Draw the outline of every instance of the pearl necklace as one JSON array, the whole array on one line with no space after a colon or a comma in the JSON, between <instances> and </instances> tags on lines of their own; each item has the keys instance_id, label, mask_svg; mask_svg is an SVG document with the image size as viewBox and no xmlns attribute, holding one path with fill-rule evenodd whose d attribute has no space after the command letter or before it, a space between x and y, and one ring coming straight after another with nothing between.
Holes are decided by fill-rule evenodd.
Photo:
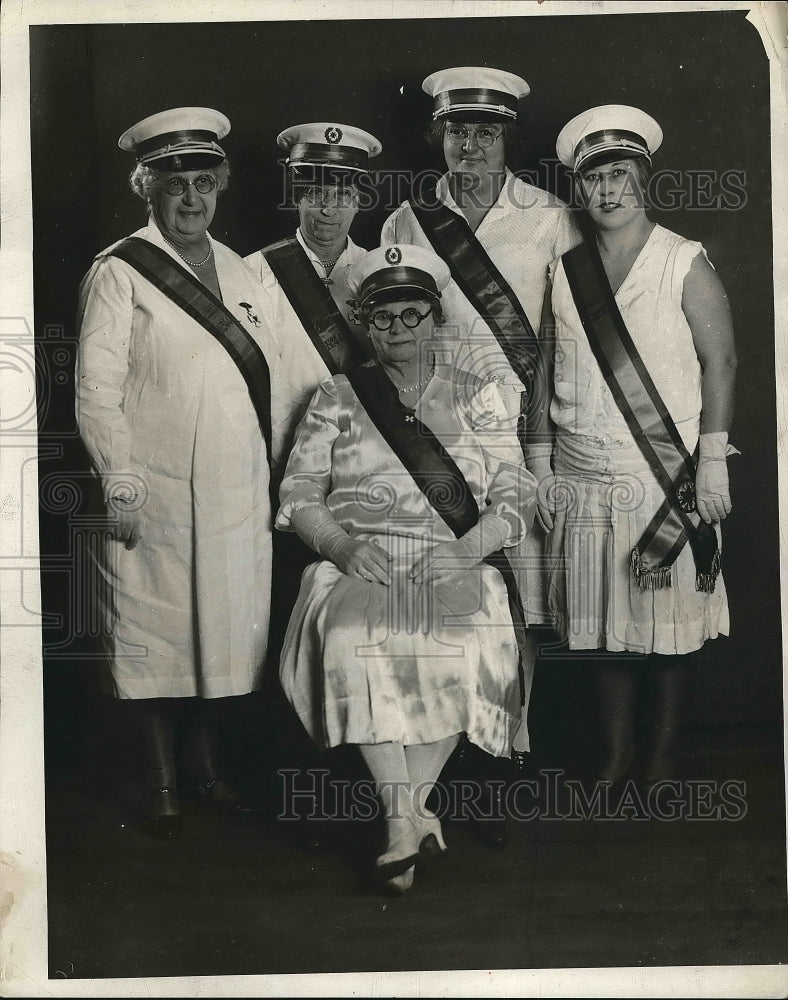
<instances>
[{"instance_id":1,"label":"pearl necklace","mask_svg":"<svg viewBox=\"0 0 788 1000\"><path fill-rule=\"evenodd\" d=\"M427 384L432 379L435 369L434 360L429 372L422 380L411 386L401 387L397 387L398 393L404 393L414 391Z\"/></svg>"},{"instance_id":2,"label":"pearl necklace","mask_svg":"<svg viewBox=\"0 0 788 1000\"><path fill-rule=\"evenodd\" d=\"M328 261L318 258L319 262L324 269L325 275L322 280L325 285L333 284L333 280L329 276L334 267L339 259L345 251L344 249L334 258Z\"/></svg>"},{"instance_id":3,"label":"pearl necklace","mask_svg":"<svg viewBox=\"0 0 788 1000\"><path fill-rule=\"evenodd\" d=\"M181 253L179 249L166 238L162 233L162 237L167 244L174 250L183 261L193 267L200 267L205 265L210 259L213 253L212 243L209 240L209 249L205 258L199 262L194 262L189 260Z\"/></svg>"}]
</instances>

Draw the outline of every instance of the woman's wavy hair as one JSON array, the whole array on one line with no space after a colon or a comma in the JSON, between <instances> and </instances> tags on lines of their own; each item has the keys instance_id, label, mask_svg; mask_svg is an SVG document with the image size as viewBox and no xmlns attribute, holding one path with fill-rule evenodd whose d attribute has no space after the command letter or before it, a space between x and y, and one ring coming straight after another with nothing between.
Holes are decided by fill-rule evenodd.
<instances>
[{"instance_id":1,"label":"woman's wavy hair","mask_svg":"<svg viewBox=\"0 0 788 1000\"><path fill-rule=\"evenodd\" d=\"M503 124L503 137L505 156L505 162L507 166L522 150L523 141L519 125L515 122L491 122L491 124ZM444 135L446 120L432 121L425 134L425 138L429 146L438 151L443 152ZM464 126L465 122L456 122L456 123Z\"/></svg>"},{"instance_id":2,"label":"woman's wavy hair","mask_svg":"<svg viewBox=\"0 0 788 1000\"><path fill-rule=\"evenodd\" d=\"M150 193L153 186L163 173L170 173L174 171L160 171L139 162L129 175L129 184L133 193L149 204L150 200ZM217 193L221 193L228 187L231 170L229 162L226 158L218 165L204 168L204 172L213 174L217 181Z\"/></svg>"}]
</instances>

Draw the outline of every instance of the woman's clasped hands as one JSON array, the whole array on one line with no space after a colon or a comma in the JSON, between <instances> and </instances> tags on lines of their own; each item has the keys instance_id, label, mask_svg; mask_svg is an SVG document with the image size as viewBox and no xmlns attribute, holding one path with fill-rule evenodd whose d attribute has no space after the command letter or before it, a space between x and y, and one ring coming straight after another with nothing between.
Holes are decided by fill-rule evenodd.
<instances>
[{"instance_id":1,"label":"woman's clasped hands","mask_svg":"<svg viewBox=\"0 0 788 1000\"><path fill-rule=\"evenodd\" d=\"M408 568L402 567L406 580L416 586L426 585L449 579L459 573L467 572L481 561L477 546L462 538L456 540L439 543L422 555ZM392 585L395 568L392 564L395 557L378 544L348 537L332 552L332 560L343 573L386 586Z\"/></svg>"}]
</instances>

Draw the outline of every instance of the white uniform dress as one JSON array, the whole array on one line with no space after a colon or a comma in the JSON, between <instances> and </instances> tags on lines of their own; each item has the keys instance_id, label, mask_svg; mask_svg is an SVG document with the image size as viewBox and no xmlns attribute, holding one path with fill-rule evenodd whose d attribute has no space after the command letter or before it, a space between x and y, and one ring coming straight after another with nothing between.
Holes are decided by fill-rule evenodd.
<instances>
[{"instance_id":1,"label":"white uniform dress","mask_svg":"<svg viewBox=\"0 0 788 1000\"><path fill-rule=\"evenodd\" d=\"M388 445L356 397L344 374L321 383L300 426L280 492L282 503L275 525L288 530L294 510L323 503L352 538L377 543L393 555L391 587L344 574L328 560L307 567L285 639L280 668L282 687L315 743L325 748L344 743L430 743L462 731L489 753L508 756L521 717L517 646L504 582L497 570L482 564L433 586L417 587L408 581L407 571L428 548L455 537ZM503 406L493 386L466 393L467 380L459 387L451 370L436 372L416 405L416 416L435 433L461 470L481 511L489 507L511 526L507 546L517 543L534 508L535 480L525 469L516 438L501 429Z\"/></svg>"},{"instance_id":2,"label":"white uniform dress","mask_svg":"<svg viewBox=\"0 0 788 1000\"><path fill-rule=\"evenodd\" d=\"M281 344L283 363L287 366L290 385L298 405L290 416L288 441L290 441L311 397L320 382L330 374L261 251L256 251L244 259L260 282L266 301L266 318ZM365 328L354 325L347 302L351 297L347 284L348 271L368 253L348 238L347 245L331 271L328 290L358 341L366 359L371 355ZM305 243L299 229L295 235L321 280L325 275L325 271L319 259Z\"/></svg>"},{"instance_id":3,"label":"white uniform dress","mask_svg":"<svg viewBox=\"0 0 788 1000\"><path fill-rule=\"evenodd\" d=\"M674 564L672 587L640 591L630 567L630 554L665 496L641 454L594 357L579 318L561 261L555 262L552 298L558 338L551 416L558 427L554 460L561 503L549 541L553 567L550 584L550 603L572 648L681 654L700 648L704 641L729 632L729 620L725 586L721 574L711 595L695 590L695 562L687 543ZM701 368L681 303L684 280L694 259L704 247L656 225L614 298L624 322L690 454L695 450L699 435L701 408Z\"/></svg>"},{"instance_id":4,"label":"white uniform dress","mask_svg":"<svg viewBox=\"0 0 788 1000\"><path fill-rule=\"evenodd\" d=\"M207 331L128 264L103 251L82 282L79 303L80 342L77 366L76 409L80 431L93 465L107 490L113 482L134 478L146 492L142 538L133 550L111 538L97 555L104 584L99 600L116 693L121 698L238 696L256 688L265 658L269 620L272 529L266 448L244 378L225 350ZM223 244L212 241L223 303L261 347L271 369L273 424L278 438L282 434L280 393L287 393L279 368L278 347L266 325L256 283L241 258ZM165 250L177 266L188 268L164 241L152 217L147 226L134 234Z\"/></svg>"},{"instance_id":5,"label":"white uniform dress","mask_svg":"<svg viewBox=\"0 0 788 1000\"><path fill-rule=\"evenodd\" d=\"M580 236L568 207L551 193L526 183L507 170L500 195L475 232L475 236L519 300L534 331L538 336L549 265L552 260L578 243ZM492 332L452 278L442 295L445 324L436 329L436 336L446 338L447 351L442 358L484 379L496 378L499 382L507 408L515 419L519 412L522 384L512 370ZM543 624L550 621L544 582L544 536L537 524L509 556L518 577L527 624ZM384 223L381 239L383 245L402 243L432 249L432 245L421 228L409 203L405 202ZM437 183L436 194L443 204L464 219L449 190L449 174L445 174Z\"/></svg>"}]
</instances>

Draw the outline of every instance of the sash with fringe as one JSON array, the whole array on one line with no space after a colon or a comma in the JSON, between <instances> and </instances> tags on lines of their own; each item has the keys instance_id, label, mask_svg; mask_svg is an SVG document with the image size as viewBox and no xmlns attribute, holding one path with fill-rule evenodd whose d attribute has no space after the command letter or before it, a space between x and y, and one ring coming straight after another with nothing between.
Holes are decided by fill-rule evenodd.
<instances>
[{"instance_id":1,"label":"sash with fringe","mask_svg":"<svg viewBox=\"0 0 788 1000\"><path fill-rule=\"evenodd\" d=\"M432 431L400 403L396 390L378 364L369 363L346 373L354 392L378 430L426 498L458 539L478 522L480 516L477 503L461 471L452 457ZM515 632L521 650L525 634L524 612L517 584L505 551L501 549L482 560L499 571L505 583ZM525 686L521 655L518 661L521 705L525 703Z\"/></svg>"},{"instance_id":2,"label":"sash with fringe","mask_svg":"<svg viewBox=\"0 0 788 1000\"><path fill-rule=\"evenodd\" d=\"M325 285L320 279L296 237L289 237L265 248L261 251L318 353L332 375L342 372L367 360L368 356L362 349Z\"/></svg>"},{"instance_id":3,"label":"sash with fringe","mask_svg":"<svg viewBox=\"0 0 788 1000\"><path fill-rule=\"evenodd\" d=\"M198 323L222 345L238 368L246 383L266 445L269 464L271 460L271 392L269 368L262 349L224 305L197 277L175 263L166 251L147 240L137 237L128 237L112 248L109 254L125 261Z\"/></svg>"},{"instance_id":4,"label":"sash with fringe","mask_svg":"<svg viewBox=\"0 0 788 1000\"><path fill-rule=\"evenodd\" d=\"M595 243L583 243L563 255L562 261L574 302L593 353L616 403L645 459L664 492L665 498L631 553L631 566L640 590L671 587L673 564L687 542L691 545L696 567L696 590L712 594L720 568L720 557L715 530L698 517L695 502L695 462L688 452L672 418L659 394L622 318Z\"/></svg>"}]
</instances>

